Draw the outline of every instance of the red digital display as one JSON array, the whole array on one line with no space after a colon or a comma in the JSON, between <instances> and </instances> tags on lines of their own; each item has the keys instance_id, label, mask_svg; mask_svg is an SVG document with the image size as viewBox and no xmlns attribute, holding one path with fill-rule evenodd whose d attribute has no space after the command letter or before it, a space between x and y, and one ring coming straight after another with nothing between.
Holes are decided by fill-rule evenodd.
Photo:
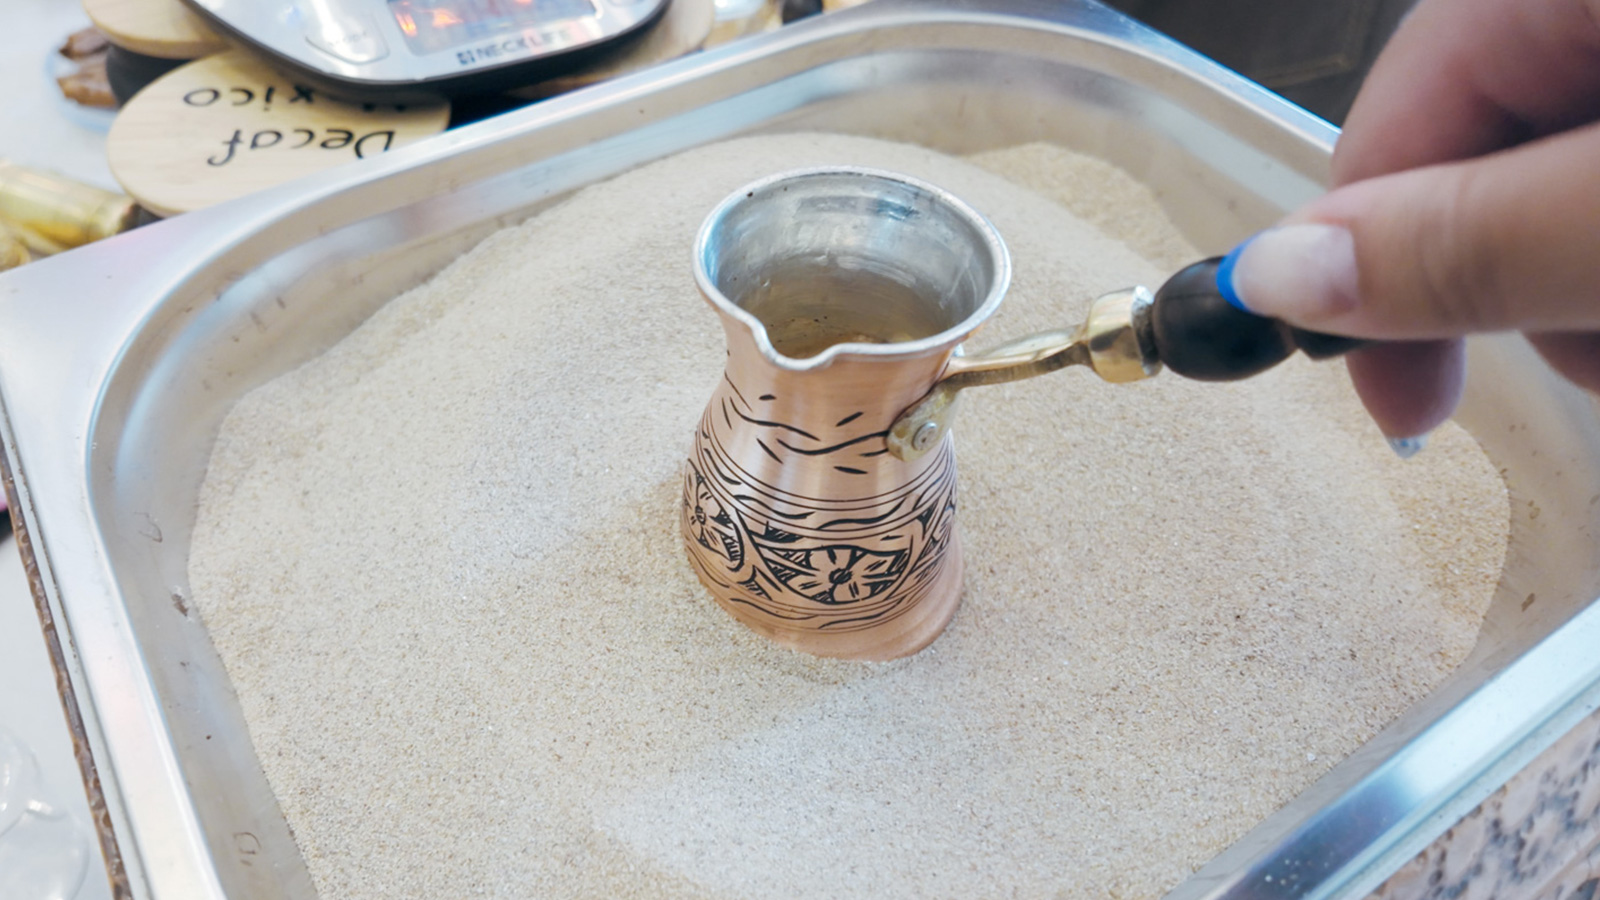
<instances>
[{"instance_id":1,"label":"red digital display","mask_svg":"<svg viewBox=\"0 0 1600 900\"><path fill-rule=\"evenodd\" d=\"M590 0L389 0L389 8L401 30L410 49L419 55L445 50L470 42L594 15L597 11Z\"/></svg>"}]
</instances>

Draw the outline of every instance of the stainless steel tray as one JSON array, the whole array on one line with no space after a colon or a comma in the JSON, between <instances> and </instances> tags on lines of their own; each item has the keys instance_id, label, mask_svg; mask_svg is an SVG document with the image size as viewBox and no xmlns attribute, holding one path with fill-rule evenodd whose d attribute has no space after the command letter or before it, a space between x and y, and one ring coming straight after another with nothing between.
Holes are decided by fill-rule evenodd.
<instances>
[{"instance_id":1,"label":"stainless steel tray","mask_svg":"<svg viewBox=\"0 0 1600 900\"><path fill-rule=\"evenodd\" d=\"M0 433L37 592L59 654L91 795L121 895L157 898L311 898L310 878L258 763L224 670L189 605L185 566L197 491L221 417L240 394L328 348L392 296L426 278L493 229L522 218L575 188L681 149L741 133L807 129L884 136L960 153L1044 139L1114 160L1154 187L1195 244L1217 251L1320 191L1335 129L1119 15L1086 2L881 0L501 117L275 190L172 220L0 277ZM1505 472L1513 497L1513 537L1502 584L1474 654L1446 684L1175 890L1173 897L1356 896L1370 889L1600 701L1600 552L1600 426L1588 398L1551 376L1519 339L1477 341L1463 420Z\"/></svg>"}]
</instances>

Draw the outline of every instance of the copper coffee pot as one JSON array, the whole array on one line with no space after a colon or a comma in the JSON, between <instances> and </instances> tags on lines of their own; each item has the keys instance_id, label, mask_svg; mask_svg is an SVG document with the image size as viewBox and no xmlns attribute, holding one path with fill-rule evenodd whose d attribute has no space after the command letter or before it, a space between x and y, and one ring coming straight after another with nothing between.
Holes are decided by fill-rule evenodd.
<instances>
[{"instance_id":1,"label":"copper coffee pot","mask_svg":"<svg viewBox=\"0 0 1600 900\"><path fill-rule=\"evenodd\" d=\"M914 653L934 640L954 615L961 591L962 557L956 518L956 466L949 428L957 392L967 387L1026 378L1071 365L1086 365L1109 382L1140 381L1168 366L1189 377L1227 381L1263 371L1299 348L1322 358L1360 343L1306 332L1232 308L1216 289L1217 258L1189 266L1154 294L1139 286L1097 298L1082 327L1031 336L980 355L958 355L958 347L996 311L1010 283L1010 259L1000 236L984 217L947 191L905 176L863 168L833 167L783 173L749 185L727 198L706 218L694 248L698 288L721 317L727 340L727 366L696 429L684 477L681 526L690 562L717 602L738 620L775 641L822 656L886 660Z\"/></svg>"}]
</instances>

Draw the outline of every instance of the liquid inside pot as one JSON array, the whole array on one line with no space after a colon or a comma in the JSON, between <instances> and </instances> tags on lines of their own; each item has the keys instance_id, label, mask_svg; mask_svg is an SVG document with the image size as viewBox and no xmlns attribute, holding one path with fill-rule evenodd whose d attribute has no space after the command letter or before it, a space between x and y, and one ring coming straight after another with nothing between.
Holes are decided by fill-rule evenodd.
<instances>
[{"instance_id":1,"label":"liquid inside pot","mask_svg":"<svg viewBox=\"0 0 1600 900\"><path fill-rule=\"evenodd\" d=\"M955 324L936 301L886 275L868 271L794 263L777 266L759 286L738 300L738 304L761 321L776 352L792 359L811 358L842 342L883 344L914 341L940 333Z\"/></svg>"}]
</instances>

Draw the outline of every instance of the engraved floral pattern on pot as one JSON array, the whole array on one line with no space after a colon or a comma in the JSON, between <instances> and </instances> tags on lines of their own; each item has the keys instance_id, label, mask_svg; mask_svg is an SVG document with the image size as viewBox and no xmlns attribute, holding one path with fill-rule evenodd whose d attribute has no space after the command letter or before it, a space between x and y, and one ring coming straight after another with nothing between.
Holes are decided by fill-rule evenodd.
<instances>
[{"instance_id":1,"label":"engraved floral pattern on pot","mask_svg":"<svg viewBox=\"0 0 1600 900\"><path fill-rule=\"evenodd\" d=\"M730 516L699 474L691 468L686 472L683 504L685 520L684 533L699 546L722 555L736 567L741 562L744 554L743 547Z\"/></svg>"},{"instance_id":2,"label":"engraved floral pattern on pot","mask_svg":"<svg viewBox=\"0 0 1600 900\"><path fill-rule=\"evenodd\" d=\"M858 602L884 590L898 577L903 553L877 553L854 547L835 546L809 551L807 561L811 571L788 583L790 588L821 603L836 604Z\"/></svg>"},{"instance_id":3,"label":"engraved floral pattern on pot","mask_svg":"<svg viewBox=\"0 0 1600 900\"><path fill-rule=\"evenodd\" d=\"M797 629L832 632L863 630L899 617L914 608L938 580L950 543L955 507L955 458L948 446L930 456L908 480L890 492L863 496L808 497L782 489L753 476L727 444L741 434L766 458L784 465L801 465L851 474L880 463L885 452L884 435L856 416L846 416L833 433L811 433L765 411L778 399L769 393L750 399L725 377L698 426L685 472L680 521L689 558L699 577L724 598Z\"/></svg>"}]
</instances>

